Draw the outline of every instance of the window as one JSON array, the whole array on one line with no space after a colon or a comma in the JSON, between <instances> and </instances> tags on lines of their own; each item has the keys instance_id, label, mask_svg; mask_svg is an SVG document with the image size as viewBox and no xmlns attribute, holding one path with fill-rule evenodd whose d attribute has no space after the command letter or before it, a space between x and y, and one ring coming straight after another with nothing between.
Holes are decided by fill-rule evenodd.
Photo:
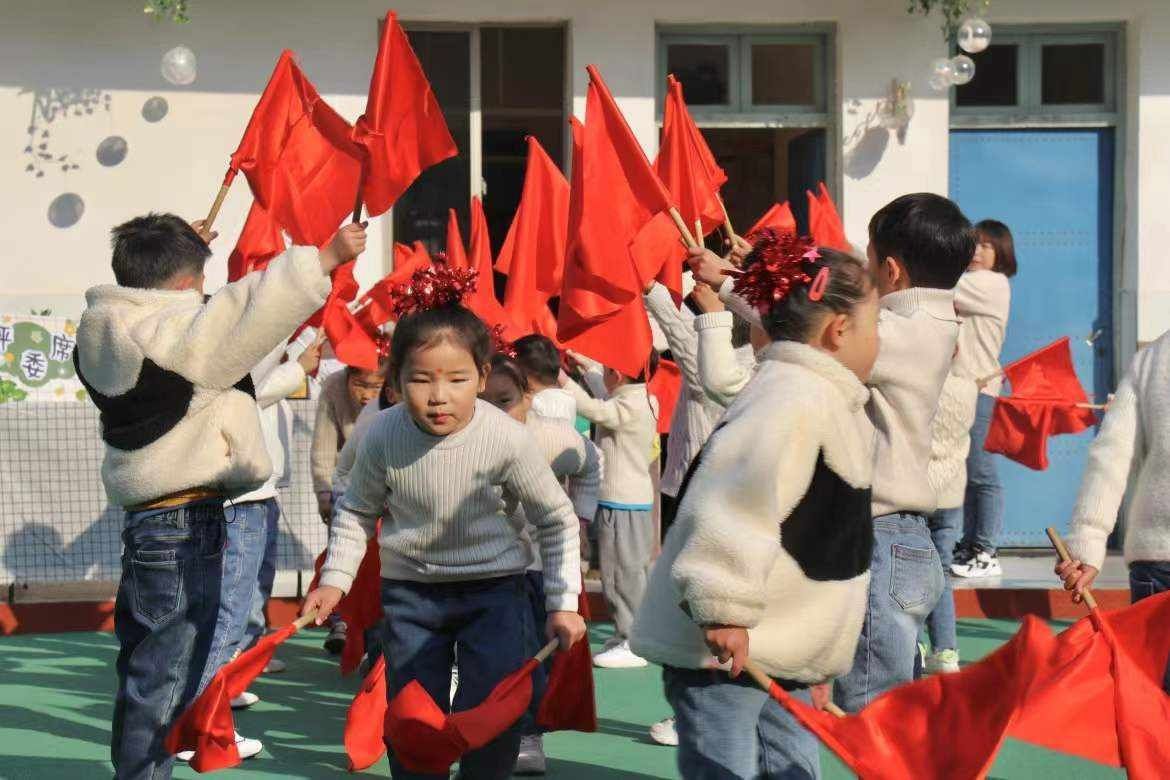
<instances>
[{"instance_id":1,"label":"window","mask_svg":"<svg viewBox=\"0 0 1170 780\"><path fill-rule=\"evenodd\" d=\"M992 45L983 53L971 55L976 64L975 79L953 91L953 106L960 123L982 120L994 122L996 117L1049 118L1058 119L1063 116L1094 114L1107 121L1116 116L1116 82L1119 36L1116 30L1078 28L1076 32L1038 31L1028 28L996 28Z\"/></svg>"}]
</instances>

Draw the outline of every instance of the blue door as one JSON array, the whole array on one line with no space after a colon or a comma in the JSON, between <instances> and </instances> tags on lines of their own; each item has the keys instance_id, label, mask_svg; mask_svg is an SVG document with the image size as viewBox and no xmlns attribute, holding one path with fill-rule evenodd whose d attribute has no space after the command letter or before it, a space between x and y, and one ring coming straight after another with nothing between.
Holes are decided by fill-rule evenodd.
<instances>
[{"instance_id":1,"label":"blue door","mask_svg":"<svg viewBox=\"0 0 1170 780\"><path fill-rule=\"evenodd\" d=\"M1071 130L955 130L950 133L950 194L973 222L990 217L1008 224L1014 235L1019 271L1012 281L1012 307L1001 361L1006 364L1062 336L1070 336L1076 370L1087 392L1102 402L1113 387L1112 326L1113 168L1113 129L1079 129ZM1049 546L1043 529L1047 526L1066 527L1075 499L1094 430L1079 435L1055 437L1049 441L1050 468L1043 472L1033 471L1001 457L1006 506L1003 546Z\"/></svg>"}]
</instances>

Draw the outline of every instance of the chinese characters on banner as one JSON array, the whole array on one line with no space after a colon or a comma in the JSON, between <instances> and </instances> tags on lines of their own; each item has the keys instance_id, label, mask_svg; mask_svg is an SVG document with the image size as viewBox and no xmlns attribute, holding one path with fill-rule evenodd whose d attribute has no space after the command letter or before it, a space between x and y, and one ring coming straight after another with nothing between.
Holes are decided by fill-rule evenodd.
<instances>
[{"instance_id":1,"label":"chinese characters on banner","mask_svg":"<svg viewBox=\"0 0 1170 780\"><path fill-rule=\"evenodd\" d=\"M75 344L76 324L66 318L32 315L0 314L0 403L59 401L77 401L86 399L85 391L76 376L72 356Z\"/></svg>"}]
</instances>

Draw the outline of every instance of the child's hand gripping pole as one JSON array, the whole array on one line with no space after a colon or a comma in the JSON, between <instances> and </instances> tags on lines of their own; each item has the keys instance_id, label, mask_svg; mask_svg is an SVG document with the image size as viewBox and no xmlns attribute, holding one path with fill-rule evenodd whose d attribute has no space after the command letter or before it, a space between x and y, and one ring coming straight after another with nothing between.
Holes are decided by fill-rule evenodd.
<instances>
[{"instance_id":1,"label":"child's hand gripping pole","mask_svg":"<svg viewBox=\"0 0 1170 780\"><path fill-rule=\"evenodd\" d=\"M1060 534L1052 527L1047 527L1046 532L1061 561L1065 564L1073 560ZM1084 602L1093 615L1097 612L1098 606L1094 596L1088 588L1084 588L1081 593Z\"/></svg>"},{"instance_id":2,"label":"child's hand gripping pole","mask_svg":"<svg viewBox=\"0 0 1170 780\"><path fill-rule=\"evenodd\" d=\"M774 681L761 669L749 659L744 662L744 671L766 692L775 697L772 691ZM823 705L823 710L839 718L845 718L847 714L831 701L829 701Z\"/></svg>"},{"instance_id":3,"label":"child's hand gripping pole","mask_svg":"<svg viewBox=\"0 0 1170 780\"><path fill-rule=\"evenodd\" d=\"M542 664L545 661L556 651L559 646L559 639L554 638L545 645L533 658Z\"/></svg>"},{"instance_id":4,"label":"child's hand gripping pole","mask_svg":"<svg viewBox=\"0 0 1170 780\"><path fill-rule=\"evenodd\" d=\"M316 608L312 608L296 619L293 624L296 628L296 631L299 631L305 627L313 623L317 617L318 611Z\"/></svg>"}]
</instances>

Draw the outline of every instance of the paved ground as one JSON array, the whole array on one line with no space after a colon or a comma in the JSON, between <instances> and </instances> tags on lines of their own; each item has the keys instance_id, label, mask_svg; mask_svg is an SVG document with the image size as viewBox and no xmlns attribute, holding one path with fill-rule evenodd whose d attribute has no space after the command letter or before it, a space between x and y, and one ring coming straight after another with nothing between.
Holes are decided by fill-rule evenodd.
<instances>
[{"instance_id":1,"label":"paved ground","mask_svg":"<svg viewBox=\"0 0 1170 780\"><path fill-rule=\"evenodd\" d=\"M1002 577L971 579L951 578L955 588L1036 589L1041 590L1060 588L1060 583L1054 573L1055 557L1050 551L1021 553L1008 550L999 554L1003 573ZM1121 555L1114 554L1108 556L1094 586L1098 590L1118 589L1129 590L1128 570Z\"/></svg>"},{"instance_id":2,"label":"paved ground","mask_svg":"<svg viewBox=\"0 0 1170 780\"><path fill-rule=\"evenodd\" d=\"M38 780L109 777L108 738L116 647L113 636L97 632L0 637L0 778L7 780ZM263 739L266 753L236 769L215 774L224 780L278 778L339 778L346 776L341 737L347 708L358 680L338 678L334 661L320 651L321 634L310 632L291 639L279 653L289 664L289 673L262 678L252 688L264 701L237 716L237 727L245 734ZM598 671L596 676L601 730L597 735L557 734L547 737L551 780L608 780L676 777L673 749L658 747L646 738L646 727L667 713L656 668L632 671ZM1009 741L989 776L1002 779L1056 776L1064 779L1124 777L1124 773ZM965 659L974 660L1005 641L1016 629L1011 621L960 620L960 642ZM851 776L826 753L823 776L831 780ZM594 643L603 641L609 629L599 625L591 632ZM386 777L388 772L384 764L361 775ZM198 775L184 767L176 772L176 778L192 778Z\"/></svg>"}]
</instances>

